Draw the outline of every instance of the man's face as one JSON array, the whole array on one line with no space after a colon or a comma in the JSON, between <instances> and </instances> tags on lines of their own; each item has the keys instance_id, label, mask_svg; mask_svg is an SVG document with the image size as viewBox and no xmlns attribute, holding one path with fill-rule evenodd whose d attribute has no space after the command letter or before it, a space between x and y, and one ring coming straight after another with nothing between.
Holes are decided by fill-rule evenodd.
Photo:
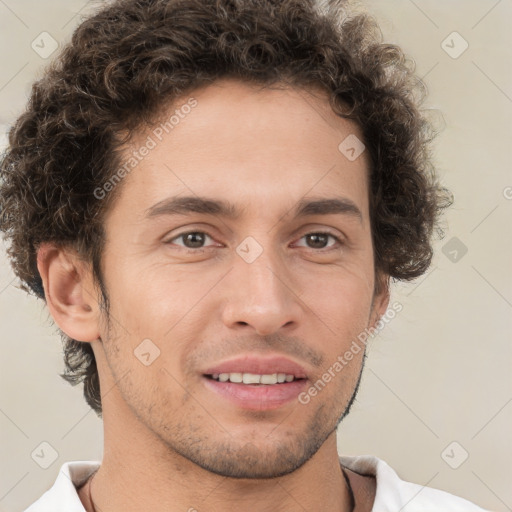
<instances>
[{"instance_id":1,"label":"man's face","mask_svg":"<svg viewBox=\"0 0 512 512\"><path fill-rule=\"evenodd\" d=\"M356 125L334 115L324 97L315 98L305 91L256 89L227 79L193 93L197 103L168 134L154 128L138 135L126 152L126 160L150 139L156 144L125 179L120 197L108 214L105 225L107 240L102 267L111 304L109 326L99 328L107 364L99 370L103 380L107 371L117 383L119 394L106 395L103 404L105 414L117 408L117 428L123 429L123 414L129 411L167 447L200 466L218 474L240 477L271 477L293 472L312 456L335 429L357 387L363 360L363 349L305 405L297 398L320 378L385 308L385 301L374 295L374 267L368 203L367 162L365 152L352 162L337 147L350 134L363 139ZM187 197L229 203L238 216L204 212L174 212L166 201ZM281 373L294 376L294 381L270 384L236 384L237 373L272 375ZM350 205L324 212L312 208L297 217L297 208L308 202L336 199ZM161 114L164 121L189 98ZM115 403L115 395L125 404Z\"/></svg>"}]
</instances>

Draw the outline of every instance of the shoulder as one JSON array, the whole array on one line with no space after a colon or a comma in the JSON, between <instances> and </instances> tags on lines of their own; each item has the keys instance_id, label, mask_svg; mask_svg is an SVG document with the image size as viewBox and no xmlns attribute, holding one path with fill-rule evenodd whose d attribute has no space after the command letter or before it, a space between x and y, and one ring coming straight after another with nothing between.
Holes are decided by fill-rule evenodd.
<instances>
[{"instance_id":1,"label":"shoulder","mask_svg":"<svg viewBox=\"0 0 512 512\"><path fill-rule=\"evenodd\" d=\"M47 491L35 502L26 509L25 512L85 512L77 491L77 490L100 465L100 461L72 461L62 465L53 486Z\"/></svg>"},{"instance_id":2,"label":"shoulder","mask_svg":"<svg viewBox=\"0 0 512 512\"><path fill-rule=\"evenodd\" d=\"M372 511L377 512L395 512L399 510L403 512L429 512L438 511L463 512L487 512L482 508L463 498L438 489L428 487L402 480L392 468L384 461L374 456L368 455L360 456L340 456L341 465L355 472L364 475L375 476L375 496Z\"/></svg>"}]
</instances>

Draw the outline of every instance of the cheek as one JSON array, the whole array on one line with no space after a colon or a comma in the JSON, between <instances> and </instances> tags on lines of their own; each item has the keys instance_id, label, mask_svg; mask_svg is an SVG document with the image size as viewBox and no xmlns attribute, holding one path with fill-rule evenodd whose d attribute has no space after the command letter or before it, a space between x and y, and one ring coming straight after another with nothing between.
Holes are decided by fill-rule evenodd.
<instances>
[{"instance_id":1,"label":"cheek","mask_svg":"<svg viewBox=\"0 0 512 512\"><path fill-rule=\"evenodd\" d=\"M132 335L147 337L151 335L161 337L171 328L177 317L183 316L189 302L187 297L194 294L190 287L194 285L194 281L187 282L181 275L180 271L163 265L158 266L144 266L141 262L132 264L127 260L118 260L117 264L110 267L109 280L107 284L111 305L112 316Z\"/></svg>"},{"instance_id":2,"label":"cheek","mask_svg":"<svg viewBox=\"0 0 512 512\"><path fill-rule=\"evenodd\" d=\"M360 274L332 273L329 279L316 281L322 285L314 287L309 284L301 298L305 305L305 319L303 325L308 336L325 355L325 371L348 351L353 351L349 356L351 362L343 367L343 376L334 387L347 386L358 376L365 347L357 340L368 326L372 297L372 288Z\"/></svg>"},{"instance_id":3,"label":"cheek","mask_svg":"<svg viewBox=\"0 0 512 512\"><path fill-rule=\"evenodd\" d=\"M334 267L319 269L315 272L309 272L300 279L301 301L314 312L319 314L319 316L330 320L334 331L343 330L352 326L360 326L365 327L369 316L373 294L373 280L372 269L361 266L342 265Z\"/></svg>"},{"instance_id":4,"label":"cheek","mask_svg":"<svg viewBox=\"0 0 512 512\"><path fill-rule=\"evenodd\" d=\"M153 371L165 368L178 377L182 373L182 363L200 340L198 334L211 316L203 314L207 303L204 299L205 291L213 287L218 281L218 276L202 275L198 279L198 271L192 272L192 266L180 270L169 265L156 264L144 267L135 265L129 269L129 265L120 262L110 273L108 287L111 304L110 312L111 336L115 338L110 345L112 357L135 369L138 376L145 380L165 378L162 374L153 375ZM147 369L133 355L150 352L150 359L158 355Z\"/></svg>"}]
</instances>

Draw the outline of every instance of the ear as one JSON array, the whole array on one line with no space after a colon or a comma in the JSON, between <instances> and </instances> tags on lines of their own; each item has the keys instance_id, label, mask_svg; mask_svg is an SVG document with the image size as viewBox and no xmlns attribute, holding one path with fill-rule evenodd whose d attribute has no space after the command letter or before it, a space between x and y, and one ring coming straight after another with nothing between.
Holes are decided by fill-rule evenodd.
<instances>
[{"instance_id":1,"label":"ear","mask_svg":"<svg viewBox=\"0 0 512 512\"><path fill-rule=\"evenodd\" d=\"M47 305L53 318L62 331L70 337L78 341L89 342L97 340L99 336L99 306L97 294L93 285L93 278L90 266L84 263L75 251L49 243L43 243L37 251L37 267L42 279Z\"/></svg>"},{"instance_id":2,"label":"ear","mask_svg":"<svg viewBox=\"0 0 512 512\"><path fill-rule=\"evenodd\" d=\"M375 293L373 298L372 305L372 311L370 317L370 322L369 327L375 327L380 318L384 315L388 307L390 299L389 280L389 275L379 274L377 278L379 280L378 293Z\"/></svg>"}]
</instances>

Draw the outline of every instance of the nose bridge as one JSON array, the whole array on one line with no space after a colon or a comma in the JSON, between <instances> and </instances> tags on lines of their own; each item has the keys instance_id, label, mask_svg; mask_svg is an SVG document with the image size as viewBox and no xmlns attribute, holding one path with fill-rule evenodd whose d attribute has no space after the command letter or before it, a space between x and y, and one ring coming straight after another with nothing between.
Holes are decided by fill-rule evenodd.
<instances>
[{"instance_id":1,"label":"nose bridge","mask_svg":"<svg viewBox=\"0 0 512 512\"><path fill-rule=\"evenodd\" d=\"M287 273L277 246L271 234L268 233L264 235L257 235L257 238L250 236L246 237L236 248L235 269L237 276L241 283L245 283L255 298L267 295L267 299L272 301L279 298L284 299L283 288L283 282L286 278L285 273Z\"/></svg>"},{"instance_id":2,"label":"nose bridge","mask_svg":"<svg viewBox=\"0 0 512 512\"><path fill-rule=\"evenodd\" d=\"M230 276L230 290L224 312L224 321L231 326L243 324L249 324L261 334L269 334L283 326L298 320L300 308L293 290L293 284L290 273L270 233L264 235L250 236L245 239L237 246L233 264L234 268Z\"/></svg>"}]
</instances>

